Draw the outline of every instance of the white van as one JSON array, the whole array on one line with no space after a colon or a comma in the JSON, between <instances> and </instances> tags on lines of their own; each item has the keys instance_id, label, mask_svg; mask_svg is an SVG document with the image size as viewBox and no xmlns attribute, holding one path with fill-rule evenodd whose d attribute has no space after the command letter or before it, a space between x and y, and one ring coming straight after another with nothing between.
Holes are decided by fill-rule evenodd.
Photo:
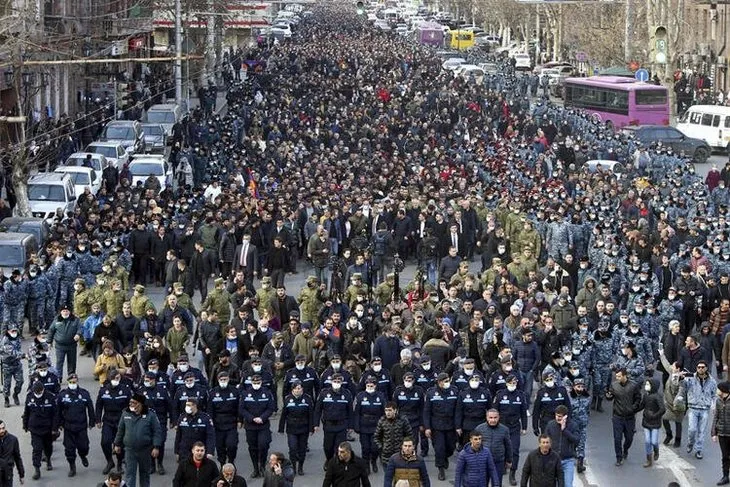
<instances>
[{"instance_id":1,"label":"white van","mask_svg":"<svg viewBox=\"0 0 730 487\"><path fill-rule=\"evenodd\" d=\"M730 150L730 107L710 105L696 105L690 107L679 120L676 128L686 136L703 140L707 142L713 149L724 150Z\"/></svg>"}]
</instances>

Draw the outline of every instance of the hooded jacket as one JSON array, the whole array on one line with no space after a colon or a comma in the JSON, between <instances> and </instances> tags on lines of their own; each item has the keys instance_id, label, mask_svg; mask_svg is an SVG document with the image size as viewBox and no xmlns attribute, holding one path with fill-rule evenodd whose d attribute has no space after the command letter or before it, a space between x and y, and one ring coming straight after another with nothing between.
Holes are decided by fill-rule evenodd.
<instances>
[{"instance_id":1,"label":"hooded jacket","mask_svg":"<svg viewBox=\"0 0 730 487\"><path fill-rule=\"evenodd\" d=\"M662 418L666 410L664 400L658 391L659 384L657 380L652 378L645 381L643 387L648 383L652 386L650 392L645 392L642 398L642 406L643 410L642 427L648 429L659 429L662 425Z\"/></svg>"}]
</instances>

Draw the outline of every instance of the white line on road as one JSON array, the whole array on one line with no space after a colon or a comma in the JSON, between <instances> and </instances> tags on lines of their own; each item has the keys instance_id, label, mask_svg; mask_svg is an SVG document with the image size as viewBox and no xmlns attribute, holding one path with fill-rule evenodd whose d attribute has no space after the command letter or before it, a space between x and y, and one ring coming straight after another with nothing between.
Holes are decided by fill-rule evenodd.
<instances>
[{"instance_id":1,"label":"white line on road","mask_svg":"<svg viewBox=\"0 0 730 487\"><path fill-rule=\"evenodd\" d=\"M693 487L693 484L687 476L687 471L696 469L696 467L682 458L672 449L662 445L660 445L660 457L656 464L657 468L670 470L681 487Z\"/></svg>"}]
</instances>

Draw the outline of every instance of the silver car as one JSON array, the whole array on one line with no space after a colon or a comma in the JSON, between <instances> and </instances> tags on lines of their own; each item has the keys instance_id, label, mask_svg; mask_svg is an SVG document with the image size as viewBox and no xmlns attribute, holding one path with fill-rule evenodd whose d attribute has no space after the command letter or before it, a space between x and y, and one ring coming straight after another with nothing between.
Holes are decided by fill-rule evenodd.
<instances>
[{"instance_id":1,"label":"silver car","mask_svg":"<svg viewBox=\"0 0 730 487\"><path fill-rule=\"evenodd\" d=\"M167 143L167 135L165 129L161 124L149 123L143 123L142 126L145 142L146 152L151 153L164 153Z\"/></svg>"}]
</instances>

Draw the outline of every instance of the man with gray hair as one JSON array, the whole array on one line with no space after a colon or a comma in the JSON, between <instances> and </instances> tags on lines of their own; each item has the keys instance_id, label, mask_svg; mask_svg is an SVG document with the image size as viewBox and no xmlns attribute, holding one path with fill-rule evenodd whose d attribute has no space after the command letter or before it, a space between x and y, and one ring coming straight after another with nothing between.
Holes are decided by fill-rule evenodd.
<instances>
[{"instance_id":1,"label":"man with gray hair","mask_svg":"<svg viewBox=\"0 0 730 487\"><path fill-rule=\"evenodd\" d=\"M244 478L236 474L236 467L231 463L225 463L221 469L221 475L211 484L215 487L247 487L247 484Z\"/></svg>"}]
</instances>

